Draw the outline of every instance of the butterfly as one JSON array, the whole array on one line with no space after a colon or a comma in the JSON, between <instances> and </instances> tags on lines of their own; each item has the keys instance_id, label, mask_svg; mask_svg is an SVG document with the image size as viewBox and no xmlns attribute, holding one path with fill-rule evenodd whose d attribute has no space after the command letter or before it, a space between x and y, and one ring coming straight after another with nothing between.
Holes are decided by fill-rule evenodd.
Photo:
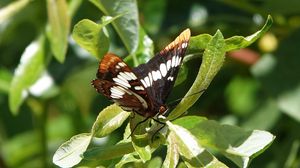
<instances>
[{"instance_id":1,"label":"butterfly","mask_svg":"<svg viewBox=\"0 0 300 168\"><path fill-rule=\"evenodd\" d=\"M91 82L96 91L100 93L120 106L123 110L136 113L146 118L152 118L157 115L164 115L168 110L166 103L166 101L173 87L189 43L190 35L190 30L186 29L172 42L159 52L155 54L155 56L146 63L138 66L134 68L130 68L120 57L112 53L107 53L100 62L96 76L97 78Z\"/></svg>"}]
</instances>

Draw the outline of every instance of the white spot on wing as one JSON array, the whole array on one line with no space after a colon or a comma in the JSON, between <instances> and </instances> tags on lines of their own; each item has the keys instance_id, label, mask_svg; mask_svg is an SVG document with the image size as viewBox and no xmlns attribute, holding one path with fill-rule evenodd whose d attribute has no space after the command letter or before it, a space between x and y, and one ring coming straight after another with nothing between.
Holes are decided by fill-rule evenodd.
<instances>
[{"instance_id":1,"label":"white spot on wing","mask_svg":"<svg viewBox=\"0 0 300 168\"><path fill-rule=\"evenodd\" d=\"M177 56L176 55L172 57L172 67L175 67L176 65L176 58Z\"/></svg>"},{"instance_id":2,"label":"white spot on wing","mask_svg":"<svg viewBox=\"0 0 300 168\"><path fill-rule=\"evenodd\" d=\"M116 86L110 88L111 93L110 97L111 95L111 98L116 99L122 98L125 93L122 87Z\"/></svg>"},{"instance_id":3,"label":"white spot on wing","mask_svg":"<svg viewBox=\"0 0 300 168\"><path fill-rule=\"evenodd\" d=\"M150 82L150 86L152 86L154 76L153 78L152 75L149 71L148 75Z\"/></svg>"},{"instance_id":4,"label":"white spot on wing","mask_svg":"<svg viewBox=\"0 0 300 168\"><path fill-rule=\"evenodd\" d=\"M121 67L125 67L127 65L123 62L119 62L118 65Z\"/></svg>"},{"instance_id":5,"label":"white spot on wing","mask_svg":"<svg viewBox=\"0 0 300 168\"><path fill-rule=\"evenodd\" d=\"M188 47L187 46L187 43L185 42L183 43L182 43L181 47L184 48Z\"/></svg>"},{"instance_id":6,"label":"white spot on wing","mask_svg":"<svg viewBox=\"0 0 300 168\"><path fill-rule=\"evenodd\" d=\"M146 87L152 86L150 84L149 76L148 78L148 76L144 78L146 85Z\"/></svg>"},{"instance_id":7,"label":"white spot on wing","mask_svg":"<svg viewBox=\"0 0 300 168\"><path fill-rule=\"evenodd\" d=\"M162 78L161 75L160 71L158 70L156 71L152 71L153 79L155 81Z\"/></svg>"},{"instance_id":8,"label":"white spot on wing","mask_svg":"<svg viewBox=\"0 0 300 168\"><path fill-rule=\"evenodd\" d=\"M170 70L171 66L171 60L168 60L167 63L167 70Z\"/></svg>"},{"instance_id":9,"label":"white spot on wing","mask_svg":"<svg viewBox=\"0 0 300 168\"><path fill-rule=\"evenodd\" d=\"M119 75L120 75L128 81L132 80L131 79L131 77L130 77L126 74L124 72L120 72Z\"/></svg>"},{"instance_id":10,"label":"white spot on wing","mask_svg":"<svg viewBox=\"0 0 300 168\"><path fill-rule=\"evenodd\" d=\"M141 86L135 86L134 89L137 90L143 90L145 89Z\"/></svg>"},{"instance_id":11,"label":"white spot on wing","mask_svg":"<svg viewBox=\"0 0 300 168\"><path fill-rule=\"evenodd\" d=\"M165 77L167 73L167 68L165 64L163 63L161 63L160 66L160 71L163 77Z\"/></svg>"},{"instance_id":12,"label":"white spot on wing","mask_svg":"<svg viewBox=\"0 0 300 168\"><path fill-rule=\"evenodd\" d=\"M181 63L182 57L180 57L178 61L178 65L182 64Z\"/></svg>"},{"instance_id":13,"label":"white spot on wing","mask_svg":"<svg viewBox=\"0 0 300 168\"><path fill-rule=\"evenodd\" d=\"M166 79L172 81L175 79L171 76L170 76Z\"/></svg>"},{"instance_id":14,"label":"white spot on wing","mask_svg":"<svg viewBox=\"0 0 300 168\"><path fill-rule=\"evenodd\" d=\"M130 72L125 72L125 74L129 76L132 80L136 80L137 78L134 73Z\"/></svg>"},{"instance_id":15,"label":"white spot on wing","mask_svg":"<svg viewBox=\"0 0 300 168\"><path fill-rule=\"evenodd\" d=\"M118 74L117 77L118 78L124 81L125 82L127 82L127 79L122 76L123 75Z\"/></svg>"},{"instance_id":16,"label":"white spot on wing","mask_svg":"<svg viewBox=\"0 0 300 168\"><path fill-rule=\"evenodd\" d=\"M176 60L176 66L179 66L181 62L182 57L180 56L178 56Z\"/></svg>"},{"instance_id":17,"label":"white spot on wing","mask_svg":"<svg viewBox=\"0 0 300 168\"><path fill-rule=\"evenodd\" d=\"M146 82L142 79L141 81L144 87L146 88L147 86Z\"/></svg>"},{"instance_id":18,"label":"white spot on wing","mask_svg":"<svg viewBox=\"0 0 300 168\"><path fill-rule=\"evenodd\" d=\"M131 87L129 83L128 82L128 81L121 80L120 78L113 78L113 82L114 80L117 84L126 88L130 88Z\"/></svg>"},{"instance_id":19,"label":"white spot on wing","mask_svg":"<svg viewBox=\"0 0 300 168\"><path fill-rule=\"evenodd\" d=\"M122 97L115 95L112 94L110 97L113 99L118 99L122 98Z\"/></svg>"}]
</instances>

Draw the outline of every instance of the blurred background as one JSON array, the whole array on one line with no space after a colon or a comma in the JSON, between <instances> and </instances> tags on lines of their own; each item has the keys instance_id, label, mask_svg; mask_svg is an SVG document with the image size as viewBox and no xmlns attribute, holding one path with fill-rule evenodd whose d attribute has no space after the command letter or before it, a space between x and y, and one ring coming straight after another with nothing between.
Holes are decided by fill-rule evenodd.
<instances>
[{"instance_id":1,"label":"blurred background","mask_svg":"<svg viewBox=\"0 0 300 168\"><path fill-rule=\"evenodd\" d=\"M181 0L137 0L138 4L140 23L149 37L153 40L156 52L160 50L183 30L189 26L193 35L205 33L214 34L218 28L226 38L236 35L248 36L261 28L269 14L273 17L274 21L270 31L249 48L227 53L227 59L222 69L205 92L198 101L189 111L189 115L199 115L227 124L236 125L246 129L259 129L269 131L276 136L274 143L262 154L253 160L250 167L280 168L300 168L299 140L300 136L300 9L300 0ZM38 63L42 72L32 84L27 80L27 75L18 78L29 86L27 90L20 97L25 98L17 109L9 105L9 96L19 87L11 87L13 79L20 73L16 69L20 70L26 61L22 56L39 49L32 47L33 41L48 41L40 37L41 33L47 30L49 22L47 1L39 0L0 0L0 7L0 167L53 167L52 157L57 147L75 134L89 132L99 112L111 102L99 94L91 87L90 82L95 76L98 66L98 61L78 46L69 35L68 42L68 47L65 60L60 62L55 59L48 48L47 42L42 43L46 49L32 64ZM78 21L86 18L98 22L103 14L89 1L73 1L68 2L68 13L71 17L70 32ZM170 100L182 97L189 88L195 77L201 61L201 56L193 61L189 61L184 71L185 80L174 88ZM108 26L111 37L111 46L110 50L124 57L128 54L119 38L112 28ZM113 145L121 139L124 129L124 125L108 137L103 139L103 145ZM220 160L232 167L235 165L220 156Z\"/></svg>"}]
</instances>

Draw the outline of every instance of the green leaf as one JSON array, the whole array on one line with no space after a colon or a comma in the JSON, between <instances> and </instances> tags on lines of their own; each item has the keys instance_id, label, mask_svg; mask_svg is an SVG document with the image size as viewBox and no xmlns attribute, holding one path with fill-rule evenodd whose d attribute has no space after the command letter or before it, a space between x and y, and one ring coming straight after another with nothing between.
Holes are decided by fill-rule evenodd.
<instances>
[{"instance_id":1,"label":"green leaf","mask_svg":"<svg viewBox=\"0 0 300 168\"><path fill-rule=\"evenodd\" d=\"M68 4L68 11L67 11L70 17L71 15L71 19L72 18L78 9L82 4L82 1L84 0L78 0L74 1L69 1Z\"/></svg>"},{"instance_id":2,"label":"green leaf","mask_svg":"<svg viewBox=\"0 0 300 168\"><path fill-rule=\"evenodd\" d=\"M26 5L32 0L18 0L20 1L15 1L11 3L7 6L6 7L2 7L0 10L0 25L9 19L13 16L20 11L21 11L22 8L26 7Z\"/></svg>"},{"instance_id":3,"label":"green leaf","mask_svg":"<svg viewBox=\"0 0 300 168\"><path fill-rule=\"evenodd\" d=\"M249 36L245 37L241 36L234 36L225 40L226 46L226 51L238 50L239 49L244 48L248 46L254 42L263 35L269 30L273 22L272 18L269 14L266 22L262 29Z\"/></svg>"},{"instance_id":4,"label":"green leaf","mask_svg":"<svg viewBox=\"0 0 300 168\"><path fill-rule=\"evenodd\" d=\"M90 20L86 19L84 19L77 23L74 27L72 35L73 39L83 48L88 51L91 55L95 56L97 59L101 59L107 52L109 49L109 39L108 34L105 28L105 26L121 16L123 15L117 15L119 16L111 17L109 16L103 17L102 22L101 24L98 24Z\"/></svg>"},{"instance_id":5,"label":"green leaf","mask_svg":"<svg viewBox=\"0 0 300 168\"><path fill-rule=\"evenodd\" d=\"M93 4L99 8L105 15L114 16L121 15L119 14L124 14L117 20L116 20L112 23L114 27L124 44L128 52L131 53L135 52L137 50L139 39L139 29L138 12L136 0L121 0L123 1L115 0L90 0Z\"/></svg>"},{"instance_id":6,"label":"green leaf","mask_svg":"<svg viewBox=\"0 0 300 168\"><path fill-rule=\"evenodd\" d=\"M171 138L173 136L168 136L167 139L168 144L167 147L167 154L162 167L165 168L176 168L176 167L178 163L180 158L179 159L179 154L177 145L176 145L175 141L172 141Z\"/></svg>"},{"instance_id":7,"label":"green leaf","mask_svg":"<svg viewBox=\"0 0 300 168\"><path fill-rule=\"evenodd\" d=\"M126 154L134 152L134 149L131 142L127 142L129 143L121 143L111 146L99 147L90 149L86 151L83 155L84 160L90 161L94 161L99 160L100 157L102 161L103 160L109 160L123 156Z\"/></svg>"},{"instance_id":8,"label":"green leaf","mask_svg":"<svg viewBox=\"0 0 300 168\"><path fill-rule=\"evenodd\" d=\"M82 159L81 155L85 152L92 138L92 136L88 133L84 133L72 137L70 140L64 143L58 148L53 157L53 163L61 167L72 167L79 163Z\"/></svg>"},{"instance_id":9,"label":"green leaf","mask_svg":"<svg viewBox=\"0 0 300 168\"><path fill-rule=\"evenodd\" d=\"M78 45L88 51L90 54L99 59L102 58L109 48L109 40L107 36L104 33L102 29L102 25L100 25L88 19L83 19L75 25L73 31L72 36Z\"/></svg>"},{"instance_id":10,"label":"green leaf","mask_svg":"<svg viewBox=\"0 0 300 168\"><path fill-rule=\"evenodd\" d=\"M140 28L139 31L140 31L139 36L139 42L137 51L133 54L132 55L132 56L134 60L134 65L137 66L143 63L145 63L149 61L154 55L154 47L153 42L150 38L145 32L144 29ZM129 58L131 57L127 57L125 58Z\"/></svg>"},{"instance_id":11,"label":"green leaf","mask_svg":"<svg viewBox=\"0 0 300 168\"><path fill-rule=\"evenodd\" d=\"M151 159L151 147L149 145L143 146L139 146L138 142L137 144L136 141L132 141L134 142L132 143L135 150L138 154L142 161L145 162Z\"/></svg>"},{"instance_id":12,"label":"green leaf","mask_svg":"<svg viewBox=\"0 0 300 168\"><path fill-rule=\"evenodd\" d=\"M99 113L99 114L92 128L92 135L96 137L101 137L105 136L109 134L121 126L126 119L127 119L130 114L130 113L123 110L118 106L119 105L114 104L107 107Z\"/></svg>"},{"instance_id":13,"label":"green leaf","mask_svg":"<svg viewBox=\"0 0 300 168\"><path fill-rule=\"evenodd\" d=\"M184 63L180 68L179 72L174 85L176 86L179 85L185 81L186 81L188 74L188 69L186 65Z\"/></svg>"},{"instance_id":14,"label":"green leaf","mask_svg":"<svg viewBox=\"0 0 300 168\"><path fill-rule=\"evenodd\" d=\"M68 13L68 9L67 2L64 0L47 0L47 7L49 23L49 31L47 35L50 40L50 44L52 52L53 53L55 58L60 62L64 62L68 44L68 36L70 28L70 25L71 19Z\"/></svg>"},{"instance_id":15,"label":"green leaf","mask_svg":"<svg viewBox=\"0 0 300 168\"><path fill-rule=\"evenodd\" d=\"M162 165L162 161L161 157L155 157L149 161L147 167L150 168L161 167Z\"/></svg>"},{"instance_id":16,"label":"green leaf","mask_svg":"<svg viewBox=\"0 0 300 168\"><path fill-rule=\"evenodd\" d=\"M182 114L190 107L194 104L201 95L202 94L193 94L200 91L204 91L209 85L212 80L220 69L223 64L225 57L225 44L224 39L220 31L217 31L216 33L208 43L203 55L203 59L197 76L192 86L186 94L185 98L183 99L170 114L169 119L173 119L178 117ZM197 43L196 39L194 42ZM193 45L195 44L190 44Z\"/></svg>"},{"instance_id":17,"label":"green leaf","mask_svg":"<svg viewBox=\"0 0 300 168\"><path fill-rule=\"evenodd\" d=\"M47 64L50 58L46 56L47 50L46 52L45 39L44 35L41 35L37 41L33 41L25 50L21 57L20 63L19 64L15 71L10 88L9 95L9 104L10 110L14 113L12 114L17 114L19 108L25 98L27 97L28 93L27 91L30 86L34 84L45 70Z\"/></svg>"},{"instance_id":18,"label":"green leaf","mask_svg":"<svg viewBox=\"0 0 300 168\"><path fill-rule=\"evenodd\" d=\"M210 120L206 120L205 118L193 116L187 116L176 120L174 123L182 126L191 132L198 140L201 145L207 148L210 148L220 152L235 163L240 167L247 167L252 159L265 150L272 142L276 138L270 133L265 131L255 130L251 131L247 131L235 126L225 125L221 125L214 121Z\"/></svg>"},{"instance_id":19,"label":"green leaf","mask_svg":"<svg viewBox=\"0 0 300 168\"><path fill-rule=\"evenodd\" d=\"M169 140L169 143L175 143L180 154L188 167L208 167L213 168L228 167L219 161L199 144L198 141L189 131L182 127L178 125L172 124L171 122L167 121L167 125L169 126L170 132L168 140Z\"/></svg>"},{"instance_id":20,"label":"green leaf","mask_svg":"<svg viewBox=\"0 0 300 168\"><path fill-rule=\"evenodd\" d=\"M142 161L134 156L134 153L130 153L132 154L127 154L123 156L121 160L114 166L117 168L123 168L125 164L133 162L135 163L139 162L143 162Z\"/></svg>"},{"instance_id":21,"label":"green leaf","mask_svg":"<svg viewBox=\"0 0 300 168\"><path fill-rule=\"evenodd\" d=\"M211 41L212 37L211 35L207 34L200 34L202 35L192 36L190 39L190 41L188 47L188 53L199 53L200 51L205 49L210 41Z\"/></svg>"},{"instance_id":22,"label":"green leaf","mask_svg":"<svg viewBox=\"0 0 300 168\"><path fill-rule=\"evenodd\" d=\"M0 92L8 93L10 88L10 84L12 80L13 76L12 76L11 72L10 72L7 70L3 68L0 68Z\"/></svg>"},{"instance_id":23,"label":"green leaf","mask_svg":"<svg viewBox=\"0 0 300 168\"><path fill-rule=\"evenodd\" d=\"M149 119L145 121L144 122L143 121L145 118L141 116L137 115L135 115L134 119L131 119L130 122L130 127L132 132L134 129L134 133L133 133L131 138L132 140L132 144L135 150L138 154L142 160L144 162L145 162L151 159L151 152L152 154L151 148L149 145L150 140L149 135L146 130L147 126L149 126L150 119L149 121ZM138 124L141 122L143 122L144 123Z\"/></svg>"}]
</instances>

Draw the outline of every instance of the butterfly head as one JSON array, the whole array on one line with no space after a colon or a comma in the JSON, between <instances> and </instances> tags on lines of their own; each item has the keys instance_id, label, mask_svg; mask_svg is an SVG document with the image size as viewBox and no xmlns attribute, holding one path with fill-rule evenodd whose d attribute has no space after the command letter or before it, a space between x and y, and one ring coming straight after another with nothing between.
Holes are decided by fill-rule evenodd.
<instances>
[{"instance_id":1,"label":"butterfly head","mask_svg":"<svg viewBox=\"0 0 300 168\"><path fill-rule=\"evenodd\" d=\"M159 112L158 110L159 114L163 115L168 111L168 107L165 105L161 105L159 108Z\"/></svg>"}]
</instances>

